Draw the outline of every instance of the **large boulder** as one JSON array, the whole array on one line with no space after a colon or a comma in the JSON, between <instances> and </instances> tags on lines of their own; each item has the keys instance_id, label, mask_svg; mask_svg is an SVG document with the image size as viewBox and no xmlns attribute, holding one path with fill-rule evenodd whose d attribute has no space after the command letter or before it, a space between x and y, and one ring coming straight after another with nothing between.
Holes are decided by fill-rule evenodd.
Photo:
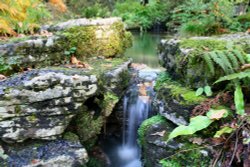
<instances>
[{"instance_id":1,"label":"large boulder","mask_svg":"<svg viewBox=\"0 0 250 167\"><path fill-rule=\"evenodd\" d=\"M14 72L18 71L22 68L30 67L37 68L65 63L68 59L65 53L74 47L76 49L74 54L80 59L85 59L88 57L98 56L113 57L123 53L125 49L131 46L131 34L125 31L122 21L118 18L108 18L106 19L95 19L97 20L80 19L72 20L47 27L47 30L56 31L52 33L47 33L47 36L27 37L9 41L0 44L0 73L10 74Z\"/></svg>"},{"instance_id":2,"label":"large boulder","mask_svg":"<svg viewBox=\"0 0 250 167\"><path fill-rule=\"evenodd\" d=\"M187 125L191 116L193 110L195 106L200 105L199 104L207 99L207 98L203 96L198 96L197 98L195 91L189 88L183 86L179 83L171 80L171 78L163 83L162 84L160 80L157 81L157 94L153 102L153 105L156 111L170 121L177 125Z\"/></svg>"},{"instance_id":3,"label":"large boulder","mask_svg":"<svg viewBox=\"0 0 250 167\"><path fill-rule=\"evenodd\" d=\"M232 51L237 49L244 58L246 53L250 53L250 35L242 34L231 34L229 35L206 37L177 38L167 39L162 40L159 47L159 56L161 63L166 69L169 74L175 79L181 81L184 85L189 86L195 88L203 87L207 85L211 85L220 77L225 75L224 70L227 70L229 62L233 66L233 70L238 70L242 63L238 58L237 54ZM224 58L221 62L215 55L213 59L207 59L207 55L215 50L218 53L224 53L220 58ZM211 65L213 65L214 69L211 73ZM234 67L235 63L238 68ZM224 71L221 67L223 65Z\"/></svg>"},{"instance_id":4,"label":"large boulder","mask_svg":"<svg viewBox=\"0 0 250 167\"><path fill-rule=\"evenodd\" d=\"M70 166L75 167L85 165L88 160L88 155L86 149L81 145L79 141L56 140L58 141L54 141L46 142L37 141L30 143L24 143L20 146L5 146L5 150L7 150L4 155L6 156L0 156L1 164L3 167L8 166L23 167L36 167L40 166L49 167L55 167Z\"/></svg>"},{"instance_id":5,"label":"large boulder","mask_svg":"<svg viewBox=\"0 0 250 167\"><path fill-rule=\"evenodd\" d=\"M5 141L8 142L22 141L29 138L36 139L49 139L56 138L57 136L62 134L71 120L77 113L81 111L81 107L86 99L87 99L97 93L97 78L93 75L80 75L71 71L65 72L54 70L33 70L23 74L20 76L14 77L0 83L2 92L0 96L0 138Z\"/></svg>"}]
</instances>

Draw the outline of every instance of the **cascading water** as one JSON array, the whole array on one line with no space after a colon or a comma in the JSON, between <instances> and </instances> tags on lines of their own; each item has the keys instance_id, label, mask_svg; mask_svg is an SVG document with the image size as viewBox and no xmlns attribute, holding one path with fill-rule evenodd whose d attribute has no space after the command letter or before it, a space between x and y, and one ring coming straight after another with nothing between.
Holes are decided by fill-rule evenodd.
<instances>
[{"instance_id":1,"label":"cascading water","mask_svg":"<svg viewBox=\"0 0 250 167\"><path fill-rule=\"evenodd\" d=\"M140 149L137 143L137 130L142 122L146 119L147 119L151 109L151 96L153 92L152 83L153 82L141 82L140 84L136 83L130 87L130 88L124 98L123 109L123 137L122 146L118 149L118 153L119 157L122 161L123 166L121 167L141 167L142 165L140 159Z\"/></svg>"},{"instance_id":2,"label":"cascading water","mask_svg":"<svg viewBox=\"0 0 250 167\"><path fill-rule=\"evenodd\" d=\"M145 65L139 64L133 66L133 63L131 72L133 77L131 83L131 85L128 89L124 97L123 102L123 119L121 119L120 113L121 109L120 108L113 112L113 113L117 112L119 117L118 121L122 120L122 135L119 127L117 131L112 131L113 128L118 125L111 124L112 120L110 122L110 126L111 132L106 135L100 144L105 153L108 157L110 163L107 167L142 167L143 165L141 161L141 151L139 146L137 143L137 130L140 125L151 113L151 102L154 95L153 87L153 83L157 77L158 73L160 72L157 55L156 46L161 39L161 35L157 34L145 34L141 36L135 33L133 47L126 52L126 56L133 58L134 62L138 63L142 63ZM117 120L117 117L115 116L114 120Z\"/></svg>"}]
</instances>

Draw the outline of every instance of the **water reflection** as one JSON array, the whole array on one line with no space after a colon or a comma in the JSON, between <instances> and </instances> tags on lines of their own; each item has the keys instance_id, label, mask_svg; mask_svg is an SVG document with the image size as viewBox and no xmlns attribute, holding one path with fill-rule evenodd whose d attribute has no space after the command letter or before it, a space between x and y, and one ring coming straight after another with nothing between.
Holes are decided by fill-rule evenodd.
<instances>
[{"instance_id":1,"label":"water reflection","mask_svg":"<svg viewBox=\"0 0 250 167\"><path fill-rule=\"evenodd\" d=\"M150 67L154 68L158 68L160 67L158 58L157 53L157 46L162 38L163 38L164 34L159 34L147 33L141 34L137 33L133 33L134 38L133 41L133 47L127 50L125 54L127 57L131 57L135 63L142 63L147 65Z\"/></svg>"}]
</instances>

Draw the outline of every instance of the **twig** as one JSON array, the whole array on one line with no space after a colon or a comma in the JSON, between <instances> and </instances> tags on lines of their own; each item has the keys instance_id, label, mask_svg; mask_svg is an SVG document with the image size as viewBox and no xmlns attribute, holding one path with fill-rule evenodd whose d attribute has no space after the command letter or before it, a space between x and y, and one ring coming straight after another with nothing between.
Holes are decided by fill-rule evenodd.
<instances>
[{"instance_id":1,"label":"twig","mask_svg":"<svg viewBox=\"0 0 250 167\"><path fill-rule=\"evenodd\" d=\"M236 154L237 149L238 145L238 139L239 141L238 136L238 129L236 132L236 139L234 149L233 154L229 163L229 165L230 167L232 163Z\"/></svg>"},{"instance_id":2,"label":"twig","mask_svg":"<svg viewBox=\"0 0 250 167\"><path fill-rule=\"evenodd\" d=\"M222 153L223 149L224 148L222 148L219 153L212 165L212 167L216 167L215 166L217 163Z\"/></svg>"},{"instance_id":3,"label":"twig","mask_svg":"<svg viewBox=\"0 0 250 167\"><path fill-rule=\"evenodd\" d=\"M186 152L198 149L200 149L208 147L213 147L218 146L223 144L225 143L220 143L220 144L205 146L203 146L195 148L184 150L179 151L176 153L165 158L164 157L164 161L166 159L168 159L180 153Z\"/></svg>"}]
</instances>

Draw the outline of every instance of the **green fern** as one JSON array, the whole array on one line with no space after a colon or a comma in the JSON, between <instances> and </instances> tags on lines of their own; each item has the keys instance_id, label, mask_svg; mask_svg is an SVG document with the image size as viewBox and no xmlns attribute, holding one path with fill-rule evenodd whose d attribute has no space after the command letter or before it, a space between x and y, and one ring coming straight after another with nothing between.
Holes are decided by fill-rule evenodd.
<instances>
[{"instance_id":1,"label":"green fern","mask_svg":"<svg viewBox=\"0 0 250 167\"><path fill-rule=\"evenodd\" d=\"M235 73L221 77L214 83L218 83L224 81L229 81L233 80L238 79L250 78L250 70L247 70L242 72L236 73Z\"/></svg>"},{"instance_id":2,"label":"green fern","mask_svg":"<svg viewBox=\"0 0 250 167\"><path fill-rule=\"evenodd\" d=\"M203 57L209 69L211 74L214 75L215 73L214 65L212 60L209 54L207 52Z\"/></svg>"},{"instance_id":3,"label":"green fern","mask_svg":"<svg viewBox=\"0 0 250 167\"><path fill-rule=\"evenodd\" d=\"M222 69L225 74L230 74L236 72L239 68L239 67L245 63L245 59L244 52L235 49L233 50L222 50L218 51L218 50L210 52L205 53L203 57L204 61L206 64L211 74L214 75L215 73L215 66L216 64Z\"/></svg>"},{"instance_id":4,"label":"green fern","mask_svg":"<svg viewBox=\"0 0 250 167\"><path fill-rule=\"evenodd\" d=\"M219 56L224 63L225 68L226 67L228 73L233 73L233 68L227 56L225 55L227 55L227 51L216 51L216 52L218 56L218 58Z\"/></svg>"},{"instance_id":5,"label":"green fern","mask_svg":"<svg viewBox=\"0 0 250 167\"><path fill-rule=\"evenodd\" d=\"M220 57L218 55L214 50L213 52L209 52L210 56L216 64L217 64L222 68L225 73L228 73L228 70L225 64L224 63L223 59Z\"/></svg>"},{"instance_id":6,"label":"green fern","mask_svg":"<svg viewBox=\"0 0 250 167\"><path fill-rule=\"evenodd\" d=\"M232 65L234 69L235 70L239 69L239 63L237 57L231 52L229 52L226 54L232 64Z\"/></svg>"},{"instance_id":7,"label":"green fern","mask_svg":"<svg viewBox=\"0 0 250 167\"><path fill-rule=\"evenodd\" d=\"M245 54L243 54L238 50L235 49L231 51L235 54L234 55L239 59L239 61L243 64L247 63L245 62L245 58L242 56Z\"/></svg>"}]
</instances>

